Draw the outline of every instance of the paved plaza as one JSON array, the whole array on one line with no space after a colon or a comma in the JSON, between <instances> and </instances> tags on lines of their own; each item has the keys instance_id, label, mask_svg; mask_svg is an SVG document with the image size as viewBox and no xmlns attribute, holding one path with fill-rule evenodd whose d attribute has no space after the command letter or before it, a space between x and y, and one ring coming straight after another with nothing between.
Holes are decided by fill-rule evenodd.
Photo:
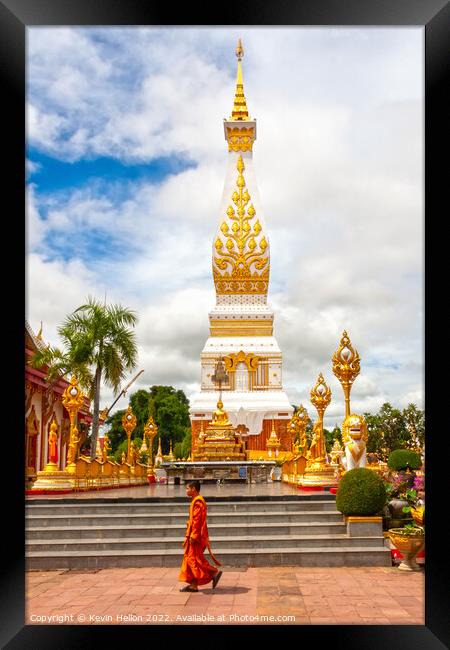
<instances>
[{"instance_id":1,"label":"paved plaza","mask_svg":"<svg viewBox=\"0 0 450 650\"><path fill-rule=\"evenodd\" d=\"M210 585L201 586L198 593L179 593L178 568L164 568L118 569L29 572L26 577L26 624L140 625L213 624L276 624L299 625L303 624L382 625L424 625L424 572L403 572L394 567L336 568L266 567L258 568L226 569L215 591Z\"/></svg>"},{"instance_id":2,"label":"paved plaza","mask_svg":"<svg viewBox=\"0 0 450 650\"><path fill-rule=\"evenodd\" d=\"M424 572L402 572L396 567L285 567L225 567L223 575L215 591L210 585L201 586L198 593L180 593L179 569L159 567L40 571L31 571L26 573L26 624L121 624L160 625L191 624L337 624L424 625ZM205 498L268 495L272 497L303 494L302 490L284 483L274 482L269 484L233 485L204 484L201 489ZM52 499L69 498L73 499L108 498L185 497L185 486L151 485L68 495L55 495ZM186 516L188 512L189 501L186 497Z\"/></svg>"}]
</instances>

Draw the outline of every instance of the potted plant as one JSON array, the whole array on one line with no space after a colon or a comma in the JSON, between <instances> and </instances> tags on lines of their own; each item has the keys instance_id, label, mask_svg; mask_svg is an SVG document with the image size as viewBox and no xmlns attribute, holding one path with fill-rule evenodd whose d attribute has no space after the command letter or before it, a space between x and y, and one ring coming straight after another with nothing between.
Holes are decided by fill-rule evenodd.
<instances>
[{"instance_id":1,"label":"potted plant","mask_svg":"<svg viewBox=\"0 0 450 650\"><path fill-rule=\"evenodd\" d=\"M412 487L415 475L415 471L421 467L422 462L420 454L407 449L398 449L391 452L388 458L388 468L393 471L407 483L408 487Z\"/></svg>"},{"instance_id":2,"label":"potted plant","mask_svg":"<svg viewBox=\"0 0 450 650\"><path fill-rule=\"evenodd\" d=\"M412 523L413 519L419 525L423 525L424 515L424 505L423 476L414 476L411 488L409 480L405 480L403 476L399 475L395 475L388 478L385 485L387 496L387 512L385 508L385 514L388 524L384 529L401 527Z\"/></svg>"},{"instance_id":3,"label":"potted plant","mask_svg":"<svg viewBox=\"0 0 450 650\"><path fill-rule=\"evenodd\" d=\"M423 526L416 526L410 524L400 528L393 528L389 529L388 534L389 538L393 544L404 556L402 561L399 566L399 570L417 571L420 570L420 566L415 559L417 555L423 548L425 544L425 531Z\"/></svg>"}]
</instances>

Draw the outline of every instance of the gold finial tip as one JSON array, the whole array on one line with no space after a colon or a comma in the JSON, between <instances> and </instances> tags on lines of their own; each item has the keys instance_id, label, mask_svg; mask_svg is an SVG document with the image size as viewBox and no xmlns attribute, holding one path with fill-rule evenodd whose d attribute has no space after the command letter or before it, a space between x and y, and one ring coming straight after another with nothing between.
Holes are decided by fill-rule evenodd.
<instances>
[{"instance_id":1,"label":"gold finial tip","mask_svg":"<svg viewBox=\"0 0 450 650\"><path fill-rule=\"evenodd\" d=\"M241 39L238 39L237 47L236 48L235 52L238 59L239 60L241 60L243 58L244 52L242 44Z\"/></svg>"}]
</instances>

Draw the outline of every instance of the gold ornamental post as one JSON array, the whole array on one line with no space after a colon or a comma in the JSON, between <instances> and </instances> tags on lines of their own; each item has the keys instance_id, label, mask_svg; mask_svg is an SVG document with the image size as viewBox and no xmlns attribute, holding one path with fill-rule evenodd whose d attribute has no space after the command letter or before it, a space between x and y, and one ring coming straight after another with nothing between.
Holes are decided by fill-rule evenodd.
<instances>
[{"instance_id":1,"label":"gold ornamental post","mask_svg":"<svg viewBox=\"0 0 450 650\"><path fill-rule=\"evenodd\" d=\"M333 355L332 360L332 369L334 374L340 382L344 391L345 401L345 417L349 416L351 412L350 407L350 393L352 385L360 370L360 358L356 349L353 348L349 337L346 331L344 331L338 348Z\"/></svg>"},{"instance_id":2,"label":"gold ornamental post","mask_svg":"<svg viewBox=\"0 0 450 650\"><path fill-rule=\"evenodd\" d=\"M158 428L152 416L150 416L144 428L144 440L146 435L149 440L148 451L149 449L148 466L147 476L154 476L153 456L152 449L153 441L158 432Z\"/></svg>"},{"instance_id":3,"label":"gold ornamental post","mask_svg":"<svg viewBox=\"0 0 450 650\"><path fill-rule=\"evenodd\" d=\"M127 451L127 455L126 462L131 465L131 457L130 450L131 436L136 426L137 422L136 416L132 412L131 406L128 406L127 410L122 418L122 425L126 432L128 440Z\"/></svg>"},{"instance_id":4,"label":"gold ornamental post","mask_svg":"<svg viewBox=\"0 0 450 650\"><path fill-rule=\"evenodd\" d=\"M69 384L63 393L62 402L64 406L69 413L70 421L70 435L69 444L67 452L67 462L65 471L70 474L75 474L76 468L75 461L77 449L79 441L78 430L75 424L78 411L80 410L84 402L84 396L78 384L77 377L73 374Z\"/></svg>"},{"instance_id":5,"label":"gold ornamental post","mask_svg":"<svg viewBox=\"0 0 450 650\"><path fill-rule=\"evenodd\" d=\"M310 392L310 401L317 410L319 418L315 424L313 429L314 433L309 450L309 458L310 462L316 465L325 466L325 456L326 452L325 439L323 431L323 419L324 413L331 400L331 391L325 382L322 373L320 373L317 380L316 384Z\"/></svg>"}]
</instances>

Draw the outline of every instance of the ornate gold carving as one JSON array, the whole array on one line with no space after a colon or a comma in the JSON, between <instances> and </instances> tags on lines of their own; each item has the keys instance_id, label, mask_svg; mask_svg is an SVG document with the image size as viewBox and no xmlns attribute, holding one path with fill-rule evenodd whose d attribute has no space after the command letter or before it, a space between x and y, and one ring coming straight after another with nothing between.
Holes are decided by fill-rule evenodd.
<instances>
[{"instance_id":1,"label":"ornate gold carving","mask_svg":"<svg viewBox=\"0 0 450 650\"><path fill-rule=\"evenodd\" d=\"M238 353L232 353L224 357L225 367L227 371L231 372L235 372L237 367L238 363L243 362L247 365L247 369L250 371L256 370L259 361L259 357L250 353L246 353L242 351Z\"/></svg>"},{"instance_id":2,"label":"ornate gold carving","mask_svg":"<svg viewBox=\"0 0 450 650\"><path fill-rule=\"evenodd\" d=\"M122 425L125 430L128 439L127 452L127 458L126 462L131 464L132 460L131 435L137 424L137 417L133 414L130 404L122 418Z\"/></svg>"},{"instance_id":3,"label":"ornate gold carving","mask_svg":"<svg viewBox=\"0 0 450 650\"><path fill-rule=\"evenodd\" d=\"M248 128L226 127L228 146L229 151L239 152L252 151L253 143L255 139L254 130L252 127Z\"/></svg>"},{"instance_id":4,"label":"ornate gold carving","mask_svg":"<svg viewBox=\"0 0 450 650\"><path fill-rule=\"evenodd\" d=\"M329 404L331 400L331 391L325 382L322 373L320 373L317 381L315 386L310 392L311 400L310 400L317 410L319 415L320 420L323 420L323 414Z\"/></svg>"},{"instance_id":5,"label":"ornate gold carving","mask_svg":"<svg viewBox=\"0 0 450 650\"><path fill-rule=\"evenodd\" d=\"M346 331L344 331L338 348L333 355L332 360L332 368L333 372L340 382L343 388L345 397L346 417L350 416L350 393L352 385L360 370L360 358L357 351L353 347Z\"/></svg>"},{"instance_id":6,"label":"ornate gold carving","mask_svg":"<svg viewBox=\"0 0 450 650\"><path fill-rule=\"evenodd\" d=\"M79 441L78 430L75 424L75 419L77 414L84 402L84 396L78 384L76 376L73 375L63 394L62 403L69 413L70 419L70 440L67 452L67 459L66 472L71 473L75 473L75 459Z\"/></svg>"},{"instance_id":7,"label":"ornate gold carving","mask_svg":"<svg viewBox=\"0 0 450 650\"><path fill-rule=\"evenodd\" d=\"M258 243L254 237L258 237L262 229L258 219L253 225L249 223L256 215L256 211L251 203L247 209L251 197L247 190L243 174L245 167L242 156L238 156L237 163L238 176L236 183L237 190L233 191L232 200L234 207L230 204L227 210L227 217L232 222L231 231L226 221L222 222L220 229L227 238L224 246L222 239L218 235L213 243L217 253L213 256L213 274L217 294L266 294L268 289L269 271L270 267L267 240L263 235Z\"/></svg>"},{"instance_id":8,"label":"ornate gold carving","mask_svg":"<svg viewBox=\"0 0 450 650\"><path fill-rule=\"evenodd\" d=\"M326 448L323 430L323 415L331 400L331 391L325 382L321 372L314 387L310 392L311 402L315 407L318 412L319 418L315 423L313 427L313 435L307 457L308 459L307 470L317 470L321 471L325 469L325 460Z\"/></svg>"}]
</instances>

